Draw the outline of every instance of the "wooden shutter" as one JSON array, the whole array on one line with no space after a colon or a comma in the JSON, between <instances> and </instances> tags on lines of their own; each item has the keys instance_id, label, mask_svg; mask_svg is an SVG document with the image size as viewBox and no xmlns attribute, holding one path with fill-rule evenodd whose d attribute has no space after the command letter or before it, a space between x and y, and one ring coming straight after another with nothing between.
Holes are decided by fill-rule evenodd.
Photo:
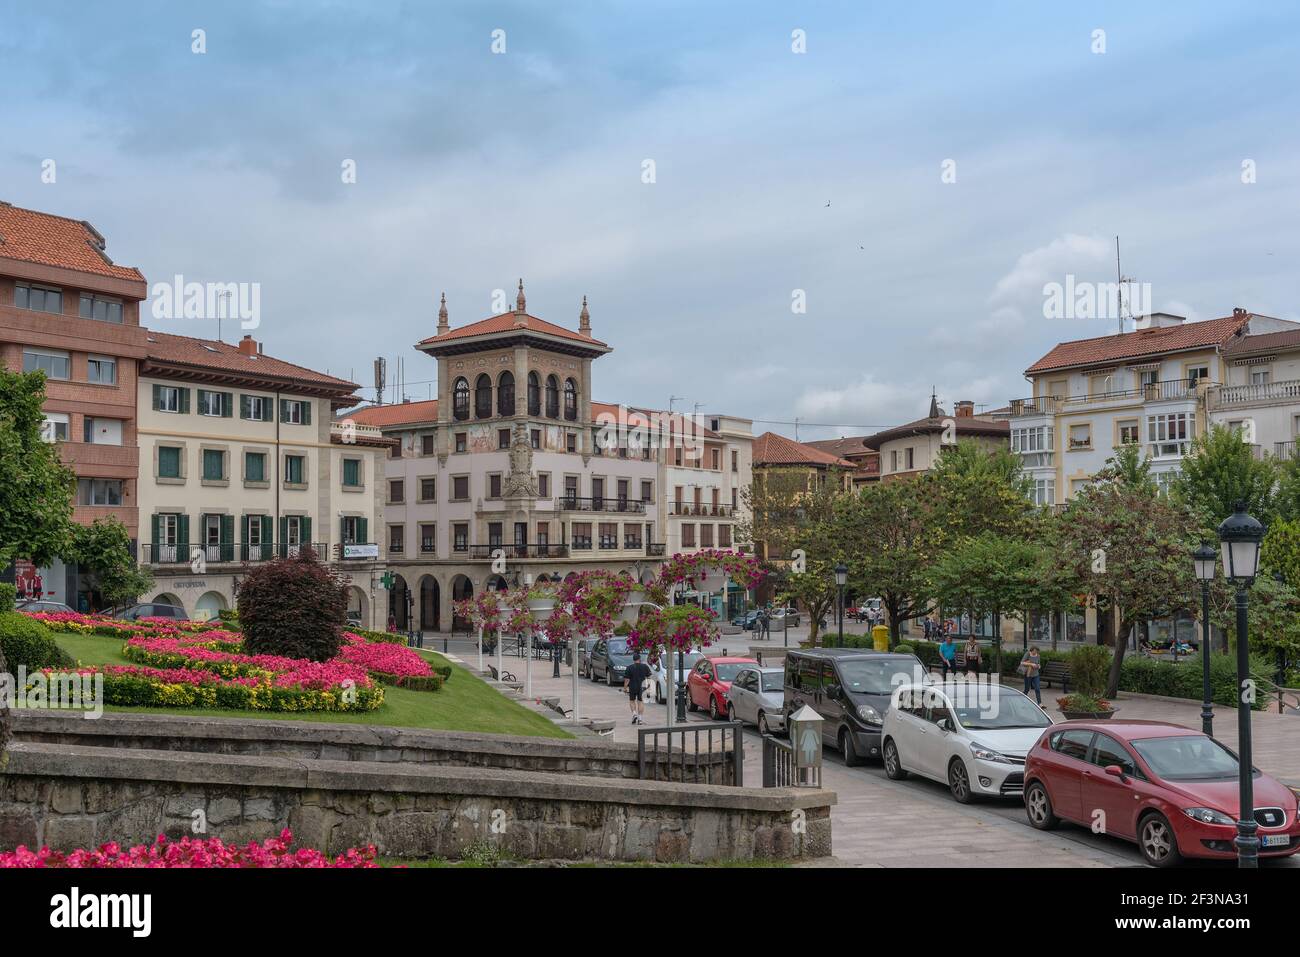
<instances>
[{"instance_id":1,"label":"wooden shutter","mask_svg":"<svg viewBox=\"0 0 1300 957\"><path fill-rule=\"evenodd\" d=\"M286 543L288 536L287 532L288 524L288 518L285 516L281 516L279 523L279 539L280 543Z\"/></svg>"},{"instance_id":2,"label":"wooden shutter","mask_svg":"<svg viewBox=\"0 0 1300 957\"><path fill-rule=\"evenodd\" d=\"M268 397L264 397L263 408L262 421L269 422L273 421L274 413L274 400Z\"/></svg>"},{"instance_id":3,"label":"wooden shutter","mask_svg":"<svg viewBox=\"0 0 1300 957\"><path fill-rule=\"evenodd\" d=\"M222 515L220 519L220 531L221 541L224 546L234 541L234 515Z\"/></svg>"},{"instance_id":4,"label":"wooden shutter","mask_svg":"<svg viewBox=\"0 0 1300 957\"><path fill-rule=\"evenodd\" d=\"M273 536L273 520L271 516L260 516L261 528L261 536L264 545L269 545Z\"/></svg>"},{"instance_id":5,"label":"wooden shutter","mask_svg":"<svg viewBox=\"0 0 1300 957\"><path fill-rule=\"evenodd\" d=\"M161 404L161 385L156 383L152 385L152 408L156 411L160 410Z\"/></svg>"},{"instance_id":6,"label":"wooden shutter","mask_svg":"<svg viewBox=\"0 0 1300 957\"><path fill-rule=\"evenodd\" d=\"M311 403L308 401L301 401L302 417L302 421L304 425L311 425Z\"/></svg>"},{"instance_id":7,"label":"wooden shutter","mask_svg":"<svg viewBox=\"0 0 1300 957\"><path fill-rule=\"evenodd\" d=\"M230 393L222 393L222 399L221 408L223 417L233 417L233 395Z\"/></svg>"},{"instance_id":8,"label":"wooden shutter","mask_svg":"<svg viewBox=\"0 0 1300 957\"><path fill-rule=\"evenodd\" d=\"M180 513L177 517L177 544L180 546L188 546L189 542L189 519L187 513ZM188 548L185 553L188 554Z\"/></svg>"},{"instance_id":9,"label":"wooden shutter","mask_svg":"<svg viewBox=\"0 0 1300 957\"><path fill-rule=\"evenodd\" d=\"M368 521L365 517L358 519L358 544L369 543L368 530Z\"/></svg>"},{"instance_id":10,"label":"wooden shutter","mask_svg":"<svg viewBox=\"0 0 1300 957\"><path fill-rule=\"evenodd\" d=\"M160 543L160 517L157 513L151 516L151 531L152 553L149 558L156 561L158 556L157 547Z\"/></svg>"},{"instance_id":11,"label":"wooden shutter","mask_svg":"<svg viewBox=\"0 0 1300 957\"><path fill-rule=\"evenodd\" d=\"M241 393L240 398L240 419L251 419L251 401L250 396Z\"/></svg>"},{"instance_id":12,"label":"wooden shutter","mask_svg":"<svg viewBox=\"0 0 1300 957\"><path fill-rule=\"evenodd\" d=\"M287 423L288 419L287 414L287 404L286 400L280 399L278 404L279 406L279 421L282 423Z\"/></svg>"},{"instance_id":13,"label":"wooden shutter","mask_svg":"<svg viewBox=\"0 0 1300 957\"><path fill-rule=\"evenodd\" d=\"M190 412L190 390L187 388L181 388L179 391L179 409L182 414Z\"/></svg>"},{"instance_id":14,"label":"wooden shutter","mask_svg":"<svg viewBox=\"0 0 1300 957\"><path fill-rule=\"evenodd\" d=\"M308 517L302 517L300 520L300 538L303 543L310 544L312 540L311 537L311 519ZM323 558L326 556L319 556Z\"/></svg>"}]
</instances>

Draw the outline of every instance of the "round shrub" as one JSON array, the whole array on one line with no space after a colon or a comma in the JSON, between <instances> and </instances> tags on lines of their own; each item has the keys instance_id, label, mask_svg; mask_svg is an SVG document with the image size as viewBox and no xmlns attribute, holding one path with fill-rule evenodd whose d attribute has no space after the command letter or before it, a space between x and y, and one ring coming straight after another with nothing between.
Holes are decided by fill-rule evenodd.
<instances>
[{"instance_id":1,"label":"round shrub","mask_svg":"<svg viewBox=\"0 0 1300 957\"><path fill-rule=\"evenodd\" d=\"M914 647L910 644L901 641L893 650L897 653L915 654Z\"/></svg>"},{"instance_id":2,"label":"round shrub","mask_svg":"<svg viewBox=\"0 0 1300 957\"><path fill-rule=\"evenodd\" d=\"M14 610L16 603L17 591L15 586L10 583L0 583L0 613L6 612Z\"/></svg>"},{"instance_id":3,"label":"round shrub","mask_svg":"<svg viewBox=\"0 0 1300 957\"><path fill-rule=\"evenodd\" d=\"M347 609L346 585L318 561L312 550L303 548L297 557L277 559L253 569L242 581L237 595L238 617L244 637L245 651L249 654L267 654L325 662L337 655L341 645Z\"/></svg>"},{"instance_id":4,"label":"round shrub","mask_svg":"<svg viewBox=\"0 0 1300 957\"><path fill-rule=\"evenodd\" d=\"M1071 687L1080 693L1095 698L1100 697L1104 692L1108 681L1112 655L1108 648L1098 645L1081 645L1070 652L1068 659Z\"/></svg>"},{"instance_id":5,"label":"round shrub","mask_svg":"<svg viewBox=\"0 0 1300 957\"><path fill-rule=\"evenodd\" d=\"M72 665L71 658L58 646L49 630L39 622L19 612L0 612L0 649L11 671L15 672L21 666L25 666L29 673L44 668L62 668Z\"/></svg>"}]
</instances>

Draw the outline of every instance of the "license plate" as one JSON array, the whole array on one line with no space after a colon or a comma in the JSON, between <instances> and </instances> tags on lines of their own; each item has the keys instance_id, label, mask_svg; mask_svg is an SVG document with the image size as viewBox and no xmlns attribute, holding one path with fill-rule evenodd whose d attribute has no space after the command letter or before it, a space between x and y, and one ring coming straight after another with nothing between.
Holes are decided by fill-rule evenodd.
<instances>
[{"instance_id":1,"label":"license plate","mask_svg":"<svg viewBox=\"0 0 1300 957\"><path fill-rule=\"evenodd\" d=\"M1290 840L1288 835L1282 834L1264 835L1262 839L1262 846L1266 847L1285 846L1289 845Z\"/></svg>"}]
</instances>

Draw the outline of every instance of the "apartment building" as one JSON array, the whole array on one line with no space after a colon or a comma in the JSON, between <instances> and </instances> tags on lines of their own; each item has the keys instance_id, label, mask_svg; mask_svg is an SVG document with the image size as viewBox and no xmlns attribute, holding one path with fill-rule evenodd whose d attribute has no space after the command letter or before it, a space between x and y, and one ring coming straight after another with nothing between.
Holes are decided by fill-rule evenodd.
<instances>
[{"instance_id":1,"label":"apartment building","mask_svg":"<svg viewBox=\"0 0 1300 957\"><path fill-rule=\"evenodd\" d=\"M1300 328L1271 332L1253 332L1256 323L1252 322L1247 334L1232 341L1221 351L1223 383L1212 387L1206 392L1206 408L1210 425L1222 425L1238 430L1259 456L1271 454L1283 459L1295 456L1297 438L1300 434Z\"/></svg>"},{"instance_id":2,"label":"apartment building","mask_svg":"<svg viewBox=\"0 0 1300 957\"><path fill-rule=\"evenodd\" d=\"M736 527L745 521L748 509L741 492L752 482L753 460L752 421L738 417L715 414L675 422L688 441L677 441L674 434L662 454L662 485L667 494L665 541L669 555L711 548L732 549L744 544L737 539Z\"/></svg>"},{"instance_id":3,"label":"apartment building","mask_svg":"<svg viewBox=\"0 0 1300 957\"><path fill-rule=\"evenodd\" d=\"M647 580L665 557L662 470L651 434L663 435L650 416L591 400L591 364L612 348L593 337L585 299L576 332L529 314L521 281L514 310L452 329L444 296L435 334L415 347L437 361L437 399L353 410L342 421L373 428L396 441L384 466L385 550L395 581L389 607L397 627L439 631L464 625L452 619L452 603L488 588L498 590L529 580L557 580L580 569L604 568Z\"/></svg>"},{"instance_id":4,"label":"apartment building","mask_svg":"<svg viewBox=\"0 0 1300 957\"><path fill-rule=\"evenodd\" d=\"M966 400L956 402L952 414L947 413L939 404L936 395L932 394L927 417L865 437L862 444L879 454L879 478L885 481L896 480L928 471L936 466L943 450L962 441L973 441L987 449L1006 448L1009 440L1009 422L999 413L976 414L974 402Z\"/></svg>"},{"instance_id":5,"label":"apartment building","mask_svg":"<svg viewBox=\"0 0 1300 957\"><path fill-rule=\"evenodd\" d=\"M811 441L805 444L842 459L852 464L854 468L851 478L852 487L856 488L880 480L880 453L866 445L866 440L871 436L849 436L835 439Z\"/></svg>"},{"instance_id":6,"label":"apartment building","mask_svg":"<svg viewBox=\"0 0 1300 957\"><path fill-rule=\"evenodd\" d=\"M140 560L152 570L156 584L148 599L180 605L194 618L208 618L235 604L235 586L248 567L310 547L334 569L351 579L348 602L352 620L365 627L384 627L388 601L378 581L383 559L383 463L390 444L375 428L334 422L335 410L356 405L355 384L268 356L256 341L246 335L237 345L149 331L138 381Z\"/></svg>"},{"instance_id":7,"label":"apartment building","mask_svg":"<svg viewBox=\"0 0 1300 957\"><path fill-rule=\"evenodd\" d=\"M1034 485L1034 501L1045 506L1065 503L1090 481L1122 444L1140 445L1158 483L1165 488L1177 473L1192 441L1208 427L1207 404L1214 417L1227 423L1250 424L1253 435L1263 426L1271 442L1287 442L1294 433L1294 419L1287 421L1285 385L1274 388L1266 378L1296 374L1277 355L1279 337L1300 333L1300 324L1254 314L1238 307L1231 316L1193 323L1165 312L1139 318L1137 331L1059 344L1025 371L1033 395L1011 401L1011 448L1018 453Z\"/></svg>"},{"instance_id":8,"label":"apartment building","mask_svg":"<svg viewBox=\"0 0 1300 957\"><path fill-rule=\"evenodd\" d=\"M20 208L0 201L0 359L10 371L43 370L47 377L46 438L58 444L60 458L78 477L73 520L86 525L100 517L113 516L124 522L133 540L138 536L136 401L137 368L145 354L145 332L140 326L140 304L147 296L146 281L138 269L117 265L108 257L105 238L87 222ZM44 596L88 609L90 601L74 563L59 560L40 570L21 560L14 567L0 571L7 580L41 578Z\"/></svg>"}]
</instances>

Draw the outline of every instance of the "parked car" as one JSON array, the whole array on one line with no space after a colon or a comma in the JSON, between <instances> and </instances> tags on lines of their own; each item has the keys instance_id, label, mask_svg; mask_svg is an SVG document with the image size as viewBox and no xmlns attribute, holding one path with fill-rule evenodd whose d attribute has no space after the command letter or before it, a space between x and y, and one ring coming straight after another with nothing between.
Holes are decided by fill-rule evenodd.
<instances>
[{"instance_id":1,"label":"parked car","mask_svg":"<svg viewBox=\"0 0 1300 957\"><path fill-rule=\"evenodd\" d=\"M754 609L739 615L735 616L731 619L731 624L741 628L746 631L754 629L761 612L759 609Z\"/></svg>"},{"instance_id":2,"label":"parked car","mask_svg":"<svg viewBox=\"0 0 1300 957\"><path fill-rule=\"evenodd\" d=\"M926 670L920 660L913 655L866 650L831 648L808 648L788 651L785 658L783 711L788 724L789 715L808 704L822 716L824 742L840 750L848 767L859 764L863 758L880 756L882 726L895 687L902 683L925 683Z\"/></svg>"},{"instance_id":3,"label":"parked car","mask_svg":"<svg viewBox=\"0 0 1300 957\"><path fill-rule=\"evenodd\" d=\"M801 613L793 607L785 607L783 608L774 608L769 611L770 627L774 630L778 630L784 627L787 617L789 627L797 627L801 621Z\"/></svg>"},{"instance_id":4,"label":"parked car","mask_svg":"<svg viewBox=\"0 0 1300 957\"><path fill-rule=\"evenodd\" d=\"M690 672L687 681L687 706L689 711L708 710L711 720L720 720L727 710L726 694L735 676L746 665L757 666L758 662L754 658L742 657L718 657L714 658L701 658Z\"/></svg>"},{"instance_id":5,"label":"parked car","mask_svg":"<svg viewBox=\"0 0 1300 957\"><path fill-rule=\"evenodd\" d=\"M184 609L174 605L158 603L141 603L129 607L119 612L114 613L113 617L127 621L135 621L142 618L154 617L181 620L188 620L188 615Z\"/></svg>"},{"instance_id":6,"label":"parked car","mask_svg":"<svg viewBox=\"0 0 1300 957\"><path fill-rule=\"evenodd\" d=\"M600 638L590 652L588 667L588 677L593 681L605 680L606 684L610 686L621 685L626 668L632 663L632 652L628 646L627 639L620 637Z\"/></svg>"},{"instance_id":7,"label":"parked car","mask_svg":"<svg viewBox=\"0 0 1300 957\"><path fill-rule=\"evenodd\" d=\"M1019 691L997 684L956 680L940 684L916 683L902 686L895 695L882 727L882 758L887 777L901 781L911 772L947 785L958 803L970 803L977 795L1018 796L1023 794L1025 756L1052 721L1043 709Z\"/></svg>"},{"instance_id":8,"label":"parked car","mask_svg":"<svg viewBox=\"0 0 1300 957\"><path fill-rule=\"evenodd\" d=\"M1057 826L1062 819L1091 827L1098 811L1104 812L1105 832L1136 843L1147 863L1159 867L1177 866L1183 858L1234 858L1236 821L1240 812L1237 756L1224 745L1198 731L1163 722L1110 720L1106 721L1070 721L1047 730L1030 751L1026 764L1025 804L1030 824L1043 831ZM1256 770L1252 784L1261 858L1287 856L1300 851L1300 800L1296 793L1273 778Z\"/></svg>"},{"instance_id":9,"label":"parked car","mask_svg":"<svg viewBox=\"0 0 1300 957\"><path fill-rule=\"evenodd\" d=\"M16 610L31 613L75 613L75 610L65 603L43 599L33 599L16 602Z\"/></svg>"},{"instance_id":10,"label":"parked car","mask_svg":"<svg viewBox=\"0 0 1300 957\"><path fill-rule=\"evenodd\" d=\"M650 665L651 675L650 680L655 700L658 704L667 702L668 686L668 675L669 667L662 657ZM674 677L675 687L680 687L687 681L692 670L703 656L702 652L697 649L683 655L683 660ZM676 653L671 655L673 666L678 666L678 657Z\"/></svg>"},{"instance_id":11,"label":"parked car","mask_svg":"<svg viewBox=\"0 0 1300 957\"><path fill-rule=\"evenodd\" d=\"M737 672L726 694L728 718L757 725L760 732L765 735L784 730L783 702L784 698L784 668L746 667Z\"/></svg>"},{"instance_id":12,"label":"parked car","mask_svg":"<svg viewBox=\"0 0 1300 957\"><path fill-rule=\"evenodd\" d=\"M580 676L585 677L590 676L590 666L591 652L600 639L596 637L587 637L578 640L577 645L578 660L576 664ZM570 656L568 662L572 667L574 663Z\"/></svg>"}]
</instances>

